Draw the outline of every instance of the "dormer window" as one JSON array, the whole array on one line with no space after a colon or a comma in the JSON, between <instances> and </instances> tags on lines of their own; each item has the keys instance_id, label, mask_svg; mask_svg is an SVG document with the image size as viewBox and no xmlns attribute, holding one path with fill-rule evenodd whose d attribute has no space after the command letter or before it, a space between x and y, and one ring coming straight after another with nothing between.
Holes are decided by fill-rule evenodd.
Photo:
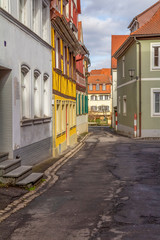
<instances>
[{"instance_id":1,"label":"dormer window","mask_svg":"<svg viewBox=\"0 0 160 240\"><path fill-rule=\"evenodd\" d=\"M96 91L99 91L100 90L99 83L97 83L96 86Z\"/></svg>"}]
</instances>

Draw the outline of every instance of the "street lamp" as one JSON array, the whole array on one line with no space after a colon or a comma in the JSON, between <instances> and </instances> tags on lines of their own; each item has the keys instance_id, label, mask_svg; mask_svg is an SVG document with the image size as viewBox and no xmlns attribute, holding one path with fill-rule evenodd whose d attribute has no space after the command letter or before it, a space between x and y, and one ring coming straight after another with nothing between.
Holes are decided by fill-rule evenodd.
<instances>
[{"instance_id":1,"label":"street lamp","mask_svg":"<svg viewBox=\"0 0 160 240\"><path fill-rule=\"evenodd\" d=\"M129 75L131 79L132 80L134 76L135 73L135 69L129 69L128 72L129 70Z\"/></svg>"}]
</instances>

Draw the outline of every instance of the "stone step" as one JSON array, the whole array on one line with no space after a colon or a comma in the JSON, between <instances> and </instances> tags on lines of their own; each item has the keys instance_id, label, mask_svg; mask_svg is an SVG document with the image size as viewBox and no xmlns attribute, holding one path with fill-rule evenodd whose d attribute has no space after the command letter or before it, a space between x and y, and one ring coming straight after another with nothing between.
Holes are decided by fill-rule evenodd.
<instances>
[{"instance_id":1,"label":"stone step","mask_svg":"<svg viewBox=\"0 0 160 240\"><path fill-rule=\"evenodd\" d=\"M2 176L7 173L21 166L21 159L15 159L13 160L9 159L11 160L6 160L2 162L0 162L0 176Z\"/></svg>"},{"instance_id":2,"label":"stone step","mask_svg":"<svg viewBox=\"0 0 160 240\"><path fill-rule=\"evenodd\" d=\"M22 180L16 183L17 186L26 186L30 187L34 185L38 184L43 177L43 173L33 173L31 174Z\"/></svg>"},{"instance_id":3,"label":"stone step","mask_svg":"<svg viewBox=\"0 0 160 240\"><path fill-rule=\"evenodd\" d=\"M8 159L8 157L9 153L4 153L0 152L0 162L2 162Z\"/></svg>"},{"instance_id":4,"label":"stone step","mask_svg":"<svg viewBox=\"0 0 160 240\"><path fill-rule=\"evenodd\" d=\"M5 183L9 183L14 185L15 184L19 181L23 179L32 173L32 167L30 166L21 166L17 168L12 171L7 173L8 174L3 175L3 182Z\"/></svg>"}]
</instances>

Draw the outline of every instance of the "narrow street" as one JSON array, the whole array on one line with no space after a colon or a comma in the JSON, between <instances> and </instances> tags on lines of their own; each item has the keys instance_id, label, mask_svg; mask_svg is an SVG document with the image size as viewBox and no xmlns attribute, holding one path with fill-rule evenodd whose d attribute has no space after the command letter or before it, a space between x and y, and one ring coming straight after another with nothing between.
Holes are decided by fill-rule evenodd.
<instances>
[{"instance_id":1,"label":"narrow street","mask_svg":"<svg viewBox=\"0 0 160 240\"><path fill-rule=\"evenodd\" d=\"M28 206L14 214L0 224L0 240L96 240L156 240L160 239L160 141L142 140L135 140L112 134L109 128L105 127L92 127L90 130L92 134L86 141L85 146L60 169L57 173L59 180L46 192L32 201Z\"/></svg>"}]
</instances>

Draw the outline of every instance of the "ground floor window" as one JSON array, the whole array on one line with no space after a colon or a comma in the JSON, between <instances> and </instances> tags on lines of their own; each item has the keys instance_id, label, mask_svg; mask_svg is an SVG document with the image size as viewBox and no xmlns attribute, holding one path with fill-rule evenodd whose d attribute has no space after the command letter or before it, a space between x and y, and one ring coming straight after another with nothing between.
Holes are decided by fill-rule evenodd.
<instances>
[{"instance_id":1,"label":"ground floor window","mask_svg":"<svg viewBox=\"0 0 160 240\"><path fill-rule=\"evenodd\" d=\"M151 110L152 114L150 115L155 116L160 116L160 88L158 89L152 89L151 94Z\"/></svg>"},{"instance_id":2,"label":"ground floor window","mask_svg":"<svg viewBox=\"0 0 160 240\"><path fill-rule=\"evenodd\" d=\"M127 113L127 100L126 96L123 96L123 115L126 115Z\"/></svg>"},{"instance_id":3,"label":"ground floor window","mask_svg":"<svg viewBox=\"0 0 160 240\"><path fill-rule=\"evenodd\" d=\"M61 105L58 101L56 107L56 125L57 135L61 133Z\"/></svg>"}]
</instances>

